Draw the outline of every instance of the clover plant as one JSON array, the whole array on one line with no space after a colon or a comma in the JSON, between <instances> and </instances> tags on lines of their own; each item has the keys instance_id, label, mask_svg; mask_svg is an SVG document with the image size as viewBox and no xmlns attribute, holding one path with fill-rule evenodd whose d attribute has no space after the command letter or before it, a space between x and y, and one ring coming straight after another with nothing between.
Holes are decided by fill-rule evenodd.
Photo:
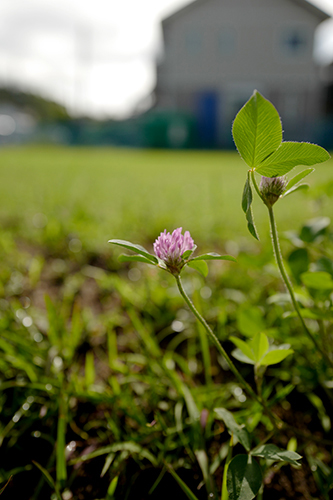
<instances>
[{"instance_id":1,"label":"clover plant","mask_svg":"<svg viewBox=\"0 0 333 500\"><path fill-rule=\"evenodd\" d=\"M181 281L181 275L187 266L197 270L205 277L208 272L207 261L218 260L237 261L234 257L227 255L222 256L213 252L195 256L196 246L188 230L183 235L181 226L171 233L164 230L153 244L154 254L149 253L144 247L124 240L112 239L108 241L135 253L130 255L121 255L119 259L123 263L137 261L152 265L169 273L175 278L179 292L194 315L204 328L209 338L253 403L256 414L265 416L269 433L258 441L254 433L255 427L251 429L239 424L233 413L223 408L215 408L216 418L223 421L230 435L230 441L224 469L221 495L217 496L212 484L208 458L204 450L197 450L196 457L202 470L209 499L234 500L253 500L263 487L263 472L257 458L262 464L276 462L287 463L299 468L301 456L292 449L282 450L269 441L272 436L284 430L291 430L305 437L301 432L292 428L271 410L272 403L269 399L269 391L263 391L264 374L267 367L278 363L294 353L289 344L276 345L262 332L258 332L253 339L245 341L236 336L230 337L236 348L232 353L233 357L243 363L253 365L256 391L248 383L229 356L225 348L186 292ZM245 213L248 228L252 236L259 239L252 212L252 186L268 209L274 253L282 278L288 290L296 312L306 333L327 362L332 363L330 356L307 326L295 296L293 288L283 263L273 209L276 201L306 187L301 181L314 170L311 166L326 161L330 155L320 146L303 142L286 142L282 140L282 123L275 106L255 90L253 95L236 116L232 129L234 140L239 153L247 165L248 169L242 200L242 208ZM332 277L326 272L302 272L299 277L305 285L311 288L332 289ZM195 500L196 496L169 465L169 470L189 499ZM300 165L308 167L289 180L285 177L293 168ZM232 457L234 447L238 442L245 452ZM259 187L255 174L261 174Z\"/></svg>"},{"instance_id":2,"label":"clover plant","mask_svg":"<svg viewBox=\"0 0 333 500\"><path fill-rule=\"evenodd\" d=\"M252 212L252 192L251 183L268 210L274 254L283 280L288 290L292 302L306 335L310 338L318 352L326 359L327 363L333 366L333 362L331 358L307 326L295 296L294 290L285 268L280 248L273 207L278 200L308 186L301 181L315 169L311 168L305 169L288 181L284 176L297 166L310 166L327 161L330 157L329 153L320 146L304 142L292 142L282 141L282 123L278 113L274 106L257 91L254 91L253 95L238 113L234 121L232 129L233 137L239 153L249 168L244 188L242 202L242 208L246 215L248 229L255 238L259 239ZM255 173L262 175L259 188L255 177Z\"/></svg>"}]
</instances>

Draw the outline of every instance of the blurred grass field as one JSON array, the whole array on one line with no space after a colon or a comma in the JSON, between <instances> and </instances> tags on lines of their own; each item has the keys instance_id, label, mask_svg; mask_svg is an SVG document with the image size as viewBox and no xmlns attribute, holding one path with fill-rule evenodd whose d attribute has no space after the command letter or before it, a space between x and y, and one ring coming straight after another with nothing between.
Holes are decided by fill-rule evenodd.
<instances>
[{"instance_id":1,"label":"blurred grass field","mask_svg":"<svg viewBox=\"0 0 333 500\"><path fill-rule=\"evenodd\" d=\"M236 152L137 150L51 147L47 146L32 146L17 148L3 148L1 154L0 177L0 216L3 226L16 228L17 234L33 241L48 220L53 231L61 230L74 235L84 242L85 246L94 250L106 248L106 242L111 236L146 243L147 239L152 242L160 231L181 226L191 231L196 241L210 245L217 245L223 240L239 241L245 238L251 245L255 243L248 234L240 204L247 168ZM333 205L324 190L333 183L333 159L322 165L309 177L310 195L302 193L293 195L277 205L276 214L279 229L283 231L297 228L304 219L323 215L333 216ZM257 227L264 242L269 236L266 209L259 200L255 199L254 207Z\"/></svg>"},{"instance_id":2,"label":"blurred grass field","mask_svg":"<svg viewBox=\"0 0 333 500\"><path fill-rule=\"evenodd\" d=\"M331 448L317 445L322 437L330 438L332 406L320 381L331 380L292 312L276 266L270 244L267 211L259 199L254 200L254 214L261 240L258 244L248 232L240 202L247 168L236 152L158 151L33 146L1 149L0 175L0 442L5 459L0 464L0 486L14 476L2 498L59 498L116 500L146 498L161 500L180 493L180 487L165 468L170 463L200 499L207 499L203 483L207 470L196 457L206 449L216 483L220 488L230 435L213 414L216 406L236 411L240 422L265 431L269 425L242 392L178 296L172 276L142 263L121 264L116 260L121 250L106 244L109 238L124 238L151 248L159 232L181 226L190 231L200 252L217 250L237 256L237 263L209 263L210 273L206 278L189 269L184 272L184 283L230 355L233 349L230 336L249 338L264 330L276 344L290 343L295 353L278 366L267 369L266 393L286 421L317 436L317 442L299 439L298 449L304 457L302 469L283 476L285 468L267 469L271 479L261 499L271 500L276 489L280 498L297 498L281 491L282 476L286 490L300 493L305 498L310 485L317 481L313 498L319 498L319 491L326 491L331 468ZM287 266L291 256L300 255L294 264L292 278L303 304L315 304L316 295L305 289L298 276L309 269L327 270L333 277L332 238L327 217L333 217L333 160L328 161L308 177L311 190L290 196L276 205L276 217L280 231L296 231L298 238L282 241ZM302 225L310 218L325 216L317 225L299 247ZM314 461L322 457L324 481L312 479ZM331 301L318 302L325 318L331 318ZM245 378L252 380L250 365L239 365ZM290 435L280 436L275 444L285 447ZM197 415L207 415L208 421L202 428ZM317 334L320 327L312 320L312 327ZM54 496L58 488L68 496Z\"/></svg>"}]
</instances>

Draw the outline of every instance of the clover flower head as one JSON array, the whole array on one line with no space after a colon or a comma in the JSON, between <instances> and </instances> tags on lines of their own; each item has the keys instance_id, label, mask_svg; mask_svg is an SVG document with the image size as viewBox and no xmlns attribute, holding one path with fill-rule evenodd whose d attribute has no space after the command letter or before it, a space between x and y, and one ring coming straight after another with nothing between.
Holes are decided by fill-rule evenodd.
<instances>
[{"instance_id":1,"label":"clover flower head","mask_svg":"<svg viewBox=\"0 0 333 500\"><path fill-rule=\"evenodd\" d=\"M184 264L182 261L182 256L185 251L193 249L195 245L189 231L185 231L183 236L181 227L174 230L171 234L165 229L155 241L153 246L156 256L164 262L168 269L173 274L179 274Z\"/></svg>"},{"instance_id":2,"label":"clover flower head","mask_svg":"<svg viewBox=\"0 0 333 500\"><path fill-rule=\"evenodd\" d=\"M266 205L272 207L283 193L285 190L287 184L287 180L285 176L271 177L266 177L262 176L259 189L263 200Z\"/></svg>"}]
</instances>

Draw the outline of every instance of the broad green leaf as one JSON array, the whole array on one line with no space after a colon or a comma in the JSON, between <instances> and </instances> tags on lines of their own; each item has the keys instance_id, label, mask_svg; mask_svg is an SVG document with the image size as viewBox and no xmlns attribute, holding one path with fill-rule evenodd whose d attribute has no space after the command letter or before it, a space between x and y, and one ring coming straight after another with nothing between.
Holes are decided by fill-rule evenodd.
<instances>
[{"instance_id":1,"label":"broad green leaf","mask_svg":"<svg viewBox=\"0 0 333 500\"><path fill-rule=\"evenodd\" d=\"M108 241L108 242L112 244L115 244L133 251L135 253L142 255L151 261L155 264L157 264L158 260L156 256L152 255L143 247L139 245L123 240L116 239L112 239Z\"/></svg>"},{"instance_id":2,"label":"broad green leaf","mask_svg":"<svg viewBox=\"0 0 333 500\"><path fill-rule=\"evenodd\" d=\"M252 500L257 495L262 483L262 473L260 467L256 461L246 455L238 455L232 459L228 466L227 479L227 488L229 496L229 500Z\"/></svg>"},{"instance_id":3,"label":"broad green leaf","mask_svg":"<svg viewBox=\"0 0 333 500\"><path fill-rule=\"evenodd\" d=\"M234 141L239 153L250 168L254 168L275 151L281 143L282 139L282 127L280 118L278 113L274 106L259 93L255 90L253 94L249 100L238 113L234 121L232 129Z\"/></svg>"},{"instance_id":4,"label":"broad green leaf","mask_svg":"<svg viewBox=\"0 0 333 500\"><path fill-rule=\"evenodd\" d=\"M223 420L229 432L235 436L248 452L250 450L251 444L250 440L250 436L246 428L239 425L234 418L231 412L223 408L215 408L214 410L218 417Z\"/></svg>"},{"instance_id":5,"label":"broad green leaf","mask_svg":"<svg viewBox=\"0 0 333 500\"><path fill-rule=\"evenodd\" d=\"M237 337L231 336L230 339L242 352L245 356L254 362L255 360L254 354L250 346L245 342Z\"/></svg>"},{"instance_id":6,"label":"broad green leaf","mask_svg":"<svg viewBox=\"0 0 333 500\"><path fill-rule=\"evenodd\" d=\"M293 451L283 450L279 449L276 445L272 444L264 444L254 450L251 454L258 457L276 461L284 461L288 462L293 465L298 466L302 465L297 461L303 458L299 454Z\"/></svg>"},{"instance_id":7,"label":"broad green leaf","mask_svg":"<svg viewBox=\"0 0 333 500\"><path fill-rule=\"evenodd\" d=\"M269 348L269 344L267 336L263 333L257 333L251 342L251 348L253 352L255 362L258 363L264 355L268 350Z\"/></svg>"},{"instance_id":8,"label":"broad green leaf","mask_svg":"<svg viewBox=\"0 0 333 500\"><path fill-rule=\"evenodd\" d=\"M301 165L311 166L328 160L330 156L326 150L317 145L304 142L283 142L277 150L262 162L256 169L257 172L267 177L281 176L287 173L295 167Z\"/></svg>"},{"instance_id":9,"label":"broad green leaf","mask_svg":"<svg viewBox=\"0 0 333 500\"><path fill-rule=\"evenodd\" d=\"M260 360L259 365L264 366L272 365L280 362L286 358L288 356L294 352L292 349L283 349L277 348L279 349L274 349L270 351Z\"/></svg>"},{"instance_id":10,"label":"broad green leaf","mask_svg":"<svg viewBox=\"0 0 333 500\"><path fill-rule=\"evenodd\" d=\"M322 271L316 272L308 272L302 273L300 277L302 282L306 287L311 288L318 290L328 290L333 289L333 281L332 277L329 273Z\"/></svg>"},{"instance_id":11,"label":"broad green leaf","mask_svg":"<svg viewBox=\"0 0 333 500\"><path fill-rule=\"evenodd\" d=\"M192 268L196 270L200 273L205 277L208 275L208 266L206 262L202 260L197 261L193 259L189 261L187 265Z\"/></svg>"},{"instance_id":12,"label":"broad green leaf","mask_svg":"<svg viewBox=\"0 0 333 500\"><path fill-rule=\"evenodd\" d=\"M251 208L252 200L252 191L250 181L249 173L248 171L247 178L247 179L244 187L242 201L242 208L246 215L247 225L249 231L252 236L259 240L259 237L256 230L252 213L252 206Z\"/></svg>"},{"instance_id":13,"label":"broad green leaf","mask_svg":"<svg viewBox=\"0 0 333 500\"><path fill-rule=\"evenodd\" d=\"M285 190L287 192L294 186L297 184L308 175L312 173L315 169L313 168L309 168L302 171L292 178L288 183Z\"/></svg>"},{"instance_id":14,"label":"broad green leaf","mask_svg":"<svg viewBox=\"0 0 333 500\"><path fill-rule=\"evenodd\" d=\"M121 254L118 259L121 262L143 262L149 264L155 264L153 261L147 258L142 255L133 255Z\"/></svg>"},{"instance_id":15,"label":"broad green leaf","mask_svg":"<svg viewBox=\"0 0 333 500\"><path fill-rule=\"evenodd\" d=\"M216 253L212 252L210 253L204 254L193 258L193 259L190 260L190 262L201 260L226 260L236 262L236 260L233 256L227 255L222 256Z\"/></svg>"},{"instance_id":16,"label":"broad green leaf","mask_svg":"<svg viewBox=\"0 0 333 500\"><path fill-rule=\"evenodd\" d=\"M301 184L297 186L295 186L287 191L285 191L284 195L283 193L283 197L289 196L289 195L294 193L298 191L305 191L310 188L308 184Z\"/></svg>"}]
</instances>

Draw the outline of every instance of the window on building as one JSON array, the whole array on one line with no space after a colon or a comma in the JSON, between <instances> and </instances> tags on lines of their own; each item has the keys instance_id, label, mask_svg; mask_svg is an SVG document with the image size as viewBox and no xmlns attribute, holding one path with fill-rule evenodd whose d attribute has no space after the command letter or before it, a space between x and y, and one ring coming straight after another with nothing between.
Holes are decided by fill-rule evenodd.
<instances>
[{"instance_id":1,"label":"window on building","mask_svg":"<svg viewBox=\"0 0 333 500\"><path fill-rule=\"evenodd\" d=\"M221 28L218 34L217 42L218 46L218 50L219 54L226 55L231 55L234 53L236 44L236 35L235 31L232 27L228 26L226 26Z\"/></svg>"},{"instance_id":2,"label":"window on building","mask_svg":"<svg viewBox=\"0 0 333 500\"><path fill-rule=\"evenodd\" d=\"M203 39L202 35L203 34L198 31L189 31L185 36L185 43L186 49L189 54L197 54L201 52L203 45Z\"/></svg>"},{"instance_id":3,"label":"window on building","mask_svg":"<svg viewBox=\"0 0 333 500\"><path fill-rule=\"evenodd\" d=\"M309 41L308 36L305 30L300 28L291 28L284 30L281 39L281 45L283 52L287 55L292 57L295 56L299 56L305 53L309 47Z\"/></svg>"}]
</instances>

